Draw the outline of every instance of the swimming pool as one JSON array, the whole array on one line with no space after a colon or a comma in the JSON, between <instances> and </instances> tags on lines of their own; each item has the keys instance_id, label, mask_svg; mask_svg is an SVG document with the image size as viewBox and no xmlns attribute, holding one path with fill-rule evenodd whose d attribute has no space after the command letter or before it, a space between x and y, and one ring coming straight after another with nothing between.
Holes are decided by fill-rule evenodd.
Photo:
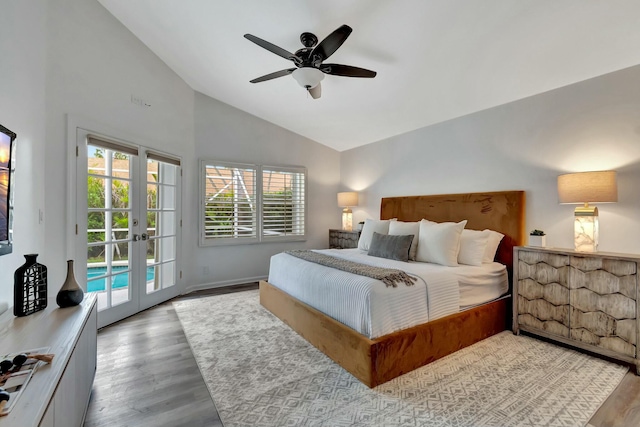
<instances>
[{"instance_id":1,"label":"swimming pool","mask_svg":"<svg viewBox=\"0 0 640 427\"><path fill-rule=\"evenodd\" d=\"M88 292L96 292L105 290L105 282L106 278L102 278L94 280L90 280L96 277L106 275L107 267L89 267L87 270L87 282ZM112 277L112 289L123 288L129 286L129 276L130 272L119 274L116 272L128 270L128 267L124 266L112 266L112 273L117 275ZM146 276L147 282L154 279L154 267L147 267Z\"/></svg>"}]
</instances>

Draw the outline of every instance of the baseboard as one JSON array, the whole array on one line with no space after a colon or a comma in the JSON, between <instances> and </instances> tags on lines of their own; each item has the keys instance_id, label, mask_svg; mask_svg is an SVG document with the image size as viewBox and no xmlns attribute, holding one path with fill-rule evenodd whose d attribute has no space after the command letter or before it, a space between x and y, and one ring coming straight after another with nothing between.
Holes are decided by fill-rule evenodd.
<instances>
[{"instance_id":1,"label":"baseboard","mask_svg":"<svg viewBox=\"0 0 640 427\"><path fill-rule=\"evenodd\" d=\"M262 280L267 280L267 276L255 276L257 277L252 277L235 279L223 281L208 283L200 284L186 287L183 295L191 293L197 291L228 286L239 285L255 282L258 282Z\"/></svg>"}]
</instances>

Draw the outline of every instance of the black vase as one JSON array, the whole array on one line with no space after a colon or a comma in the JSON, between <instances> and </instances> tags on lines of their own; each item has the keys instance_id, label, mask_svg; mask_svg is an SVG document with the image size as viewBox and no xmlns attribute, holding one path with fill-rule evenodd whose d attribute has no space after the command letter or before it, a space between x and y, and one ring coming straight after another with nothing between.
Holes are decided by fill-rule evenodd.
<instances>
[{"instance_id":1,"label":"black vase","mask_svg":"<svg viewBox=\"0 0 640 427\"><path fill-rule=\"evenodd\" d=\"M84 293L77 282L74 273L73 260L68 260L67 277L56 297L56 303L62 308L64 308L78 305L83 301Z\"/></svg>"},{"instance_id":2,"label":"black vase","mask_svg":"<svg viewBox=\"0 0 640 427\"><path fill-rule=\"evenodd\" d=\"M44 309L47 305L47 267L41 264L36 261L38 254L28 254L24 255L27 262L14 271L14 315L20 317L25 316Z\"/></svg>"}]
</instances>

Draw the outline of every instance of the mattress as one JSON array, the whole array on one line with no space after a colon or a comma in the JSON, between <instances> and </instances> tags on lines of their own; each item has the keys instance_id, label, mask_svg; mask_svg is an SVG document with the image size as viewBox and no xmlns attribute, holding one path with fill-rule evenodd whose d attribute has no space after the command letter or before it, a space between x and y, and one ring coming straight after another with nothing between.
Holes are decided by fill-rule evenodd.
<instances>
[{"instance_id":1,"label":"mattress","mask_svg":"<svg viewBox=\"0 0 640 427\"><path fill-rule=\"evenodd\" d=\"M506 270L503 265L495 263L480 267L451 267L419 262L404 262L368 256L366 252L356 249L330 249L317 252L369 265L403 270L419 279L412 287L400 284L396 287L386 287L381 281L309 262L284 253L274 255L270 261L269 283L297 299L370 338L375 338L459 312L461 305L467 306L476 305L484 298L495 299L494 294L500 291L501 286L486 286L504 273L506 284ZM461 302L461 290L460 283L464 284L465 299Z\"/></svg>"}]
</instances>

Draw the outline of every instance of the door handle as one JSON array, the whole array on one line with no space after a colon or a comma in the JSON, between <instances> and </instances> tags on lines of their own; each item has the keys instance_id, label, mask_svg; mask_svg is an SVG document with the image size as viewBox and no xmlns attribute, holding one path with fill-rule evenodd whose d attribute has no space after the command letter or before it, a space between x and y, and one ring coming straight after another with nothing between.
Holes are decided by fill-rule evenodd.
<instances>
[{"instance_id":1,"label":"door handle","mask_svg":"<svg viewBox=\"0 0 640 427\"><path fill-rule=\"evenodd\" d=\"M146 233L142 233L140 237L141 239L141 240L145 241L148 240L148 234Z\"/></svg>"},{"instance_id":2,"label":"door handle","mask_svg":"<svg viewBox=\"0 0 640 427\"><path fill-rule=\"evenodd\" d=\"M133 236L133 240L134 242L137 241L141 240L141 236L137 234L134 234Z\"/></svg>"}]
</instances>

